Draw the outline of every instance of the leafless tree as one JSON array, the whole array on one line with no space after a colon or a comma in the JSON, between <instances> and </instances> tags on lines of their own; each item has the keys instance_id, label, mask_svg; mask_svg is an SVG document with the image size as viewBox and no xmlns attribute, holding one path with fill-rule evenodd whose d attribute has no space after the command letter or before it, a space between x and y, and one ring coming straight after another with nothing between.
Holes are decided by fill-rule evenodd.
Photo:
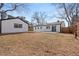
<instances>
[{"instance_id":1,"label":"leafless tree","mask_svg":"<svg viewBox=\"0 0 79 59\"><path fill-rule=\"evenodd\" d=\"M0 3L0 29L1 27L1 20L6 18L8 17L6 17L8 12L16 11L20 13L19 14L26 11L26 9L24 9L28 4L16 3ZM0 31L1 33L1 29Z\"/></svg>"},{"instance_id":2,"label":"leafless tree","mask_svg":"<svg viewBox=\"0 0 79 59\"><path fill-rule=\"evenodd\" d=\"M19 13L27 11L25 10L27 9L23 9L29 4L17 3L0 3L0 13L4 12L5 13L15 11L19 12ZM6 6L6 10L5 8Z\"/></svg>"},{"instance_id":3,"label":"leafless tree","mask_svg":"<svg viewBox=\"0 0 79 59\"><path fill-rule=\"evenodd\" d=\"M41 24L45 24L46 22L46 20L45 20L48 16L47 17L46 12L40 12L40 16Z\"/></svg>"},{"instance_id":4,"label":"leafless tree","mask_svg":"<svg viewBox=\"0 0 79 59\"><path fill-rule=\"evenodd\" d=\"M32 22L35 21L36 21L36 22L38 25L43 24L45 24L46 20L44 20L48 17L47 16L45 12L35 12L32 17Z\"/></svg>"},{"instance_id":5,"label":"leafless tree","mask_svg":"<svg viewBox=\"0 0 79 59\"><path fill-rule=\"evenodd\" d=\"M73 20L71 19L75 16L79 16L79 4L77 3L68 3L64 4L66 3L60 3L62 4L57 4L58 8L60 8L60 11L62 9L64 10L58 13L60 15L56 17L63 19L64 19L68 22L68 26L70 26L71 25Z\"/></svg>"},{"instance_id":6,"label":"leafless tree","mask_svg":"<svg viewBox=\"0 0 79 59\"><path fill-rule=\"evenodd\" d=\"M0 10L2 8L4 4L2 3L0 3Z\"/></svg>"}]
</instances>

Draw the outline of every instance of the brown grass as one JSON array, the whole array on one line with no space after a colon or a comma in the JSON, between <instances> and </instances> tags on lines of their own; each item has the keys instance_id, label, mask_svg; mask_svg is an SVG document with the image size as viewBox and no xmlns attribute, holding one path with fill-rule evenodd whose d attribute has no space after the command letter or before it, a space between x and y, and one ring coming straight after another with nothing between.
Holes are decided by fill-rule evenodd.
<instances>
[{"instance_id":1,"label":"brown grass","mask_svg":"<svg viewBox=\"0 0 79 59\"><path fill-rule=\"evenodd\" d=\"M30 56L38 56L36 55L41 56L45 56L43 55L47 56L48 54L48 56L59 55L79 55L79 40L74 39L74 36L70 34L66 34L56 33L52 33L48 32L50 33L26 33L14 34L4 35L0 36L0 55L10 55L8 56L13 55L11 56L15 55L16 57L16 55L21 56L19 55L25 56L29 55Z\"/></svg>"}]
</instances>

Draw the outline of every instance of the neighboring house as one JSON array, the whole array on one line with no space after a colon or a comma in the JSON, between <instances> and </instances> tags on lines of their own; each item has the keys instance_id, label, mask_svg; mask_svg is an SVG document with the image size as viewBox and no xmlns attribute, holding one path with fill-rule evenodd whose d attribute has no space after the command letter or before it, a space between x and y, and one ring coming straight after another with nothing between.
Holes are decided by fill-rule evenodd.
<instances>
[{"instance_id":1,"label":"neighboring house","mask_svg":"<svg viewBox=\"0 0 79 59\"><path fill-rule=\"evenodd\" d=\"M7 12L6 14L3 10L1 11L0 12L0 19L7 19L8 17Z\"/></svg>"},{"instance_id":2,"label":"neighboring house","mask_svg":"<svg viewBox=\"0 0 79 59\"><path fill-rule=\"evenodd\" d=\"M28 30L28 23L25 21L19 18L13 18L9 19L3 19L1 22L0 34L1 33L12 33L23 32L27 32Z\"/></svg>"},{"instance_id":3,"label":"neighboring house","mask_svg":"<svg viewBox=\"0 0 79 59\"><path fill-rule=\"evenodd\" d=\"M23 17L13 17L9 15L8 14L9 17L8 18L0 19L0 33L14 33L23 32L27 32L28 30L28 20L27 22L24 18L23 20ZM4 17L6 17L5 15ZM2 14L2 16L3 16L3 15Z\"/></svg>"},{"instance_id":4,"label":"neighboring house","mask_svg":"<svg viewBox=\"0 0 79 59\"><path fill-rule=\"evenodd\" d=\"M64 27L65 26L64 21L56 21L58 22L48 23L44 25L37 25L33 26L34 31L37 32L60 32L61 31L61 27Z\"/></svg>"}]
</instances>

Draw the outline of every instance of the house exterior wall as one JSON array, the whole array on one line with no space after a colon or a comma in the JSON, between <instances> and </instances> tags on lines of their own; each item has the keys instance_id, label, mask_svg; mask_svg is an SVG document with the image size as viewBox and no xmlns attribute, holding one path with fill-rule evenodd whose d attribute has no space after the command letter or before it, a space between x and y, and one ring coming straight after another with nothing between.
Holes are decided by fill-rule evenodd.
<instances>
[{"instance_id":1,"label":"house exterior wall","mask_svg":"<svg viewBox=\"0 0 79 59\"><path fill-rule=\"evenodd\" d=\"M13 19L9 20L3 20L2 23L1 29L1 33L12 33L23 32L27 32L28 30L28 24L24 22L19 19ZM14 28L14 23L21 24L22 24L22 28Z\"/></svg>"},{"instance_id":2,"label":"house exterior wall","mask_svg":"<svg viewBox=\"0 0 79 59\"><path fill-rule=\"evenodd\" d=\"M60 32L60 25L56 25L56 32Z\"/></svg>"},{"instance_id":3,"label":"house exterior wall","mask_svg":"<svg viewBox=\"0 0 79 59\"><path fill-rule=\"evenodd\" d=\"M50 29L46 29L46 26L35 26L34 28L33 26L35 32L49 32L53 30L51 30L52 26L50 26ZM42 29L40 29L40 27L42 27ZM35 27L37 28L35 29ZM39 27L39 30L38 28Z\"/></svg>"},{"instance_id":4,"label":"house exterior wall","mask_svg":"<svg viewBox=\"0 0 79 59\"><path fill-rule=\"evenodd\" d=\"M33 28L35 32L54 32L52 30L52 24L51 26L50 24L50 29L48 28L47 30L46 27L48 26L35 26ZM56 32L60 32L60 25L53 25L54 26L56 26ZM40 29L40 27L42 27L42 29ZM36 29L34 28L36 27ZM39 27L39 29L37 28Z\"/></svg>"}]
</instances>

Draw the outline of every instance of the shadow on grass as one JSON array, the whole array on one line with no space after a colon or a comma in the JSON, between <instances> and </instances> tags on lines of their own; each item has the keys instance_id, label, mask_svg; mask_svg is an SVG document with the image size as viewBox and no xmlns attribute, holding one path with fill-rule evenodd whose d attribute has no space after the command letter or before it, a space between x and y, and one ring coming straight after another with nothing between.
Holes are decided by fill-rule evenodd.
<instances>
[{"instance_id":1,"label":"shadow on grass","mask_svg":"<svg viewBox=\"0 0 79 59\"><path fill-rule=\"evenodd\" d=\"M35 33L37 32L32 32L28 31L30 32L22 32L12 33L8 33L0 34L0 36L9 35L21 34L28 33Z\"/></svg>"}]
</instances>

